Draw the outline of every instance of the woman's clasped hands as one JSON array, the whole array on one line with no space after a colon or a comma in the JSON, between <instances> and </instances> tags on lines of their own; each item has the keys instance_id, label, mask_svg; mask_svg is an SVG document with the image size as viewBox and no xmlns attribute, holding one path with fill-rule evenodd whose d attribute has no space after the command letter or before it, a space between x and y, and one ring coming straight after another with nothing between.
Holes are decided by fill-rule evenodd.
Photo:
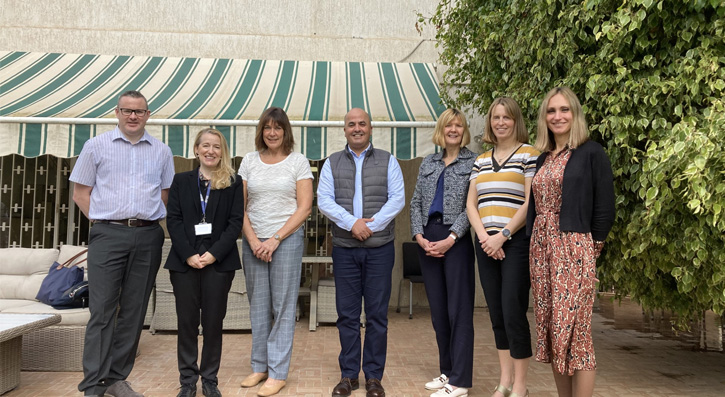
<instances>
[{"instance_id":1,"label":"woman's clasped hands","mask_svg":"<svg viewBox=\"0 0 725 397\"><path fill-rule=\"evenodd\" d=\"M265 262L271 262L272 258L272 255L279 246L280 245L280 241L274 238L270 238L262 242L258 240L254 243L250 242L250 246L254 255L259 259Z\"/></svg>"},{"instance_id":2,"label":"woman's clasped hands","mask_svg":"<svg viewBox=\"0 0 725 397\"><path fill-rule=\"evenodd\" d=\"M456 243L452 238L447 237L442 240L432 242L424 238L421 234L417 234L416 239L417 243L421 246L427 255L433 257L443 257L448 250Z\"/></svg>"},{"instance_id":3,"label":"woman's clasped hands","mask_svg":"<svg viewBox=\"0 0 725 397\"><path fill-rule=\"evenodd\" d=\"M504 237L500 232L494 235L490 235L483 233L479 238L479 242L483 251L490 257L497 260L501 260L505 258L505 254L502 248L503 243L506 241L506 237Z\"/></svg>"},{"instance_id":4,"label":"woman's clasped hands","mask_svg":"<svg viewBox=\"0 0 725 397\"><path fill-rule=\"evenodd\" d=\"M211 253L207 251L202 255L196 254L186 259L187 264L192 267L197 269L201 269L208 265L213 263L217 260Z\"/></svg>"}]
</instances>

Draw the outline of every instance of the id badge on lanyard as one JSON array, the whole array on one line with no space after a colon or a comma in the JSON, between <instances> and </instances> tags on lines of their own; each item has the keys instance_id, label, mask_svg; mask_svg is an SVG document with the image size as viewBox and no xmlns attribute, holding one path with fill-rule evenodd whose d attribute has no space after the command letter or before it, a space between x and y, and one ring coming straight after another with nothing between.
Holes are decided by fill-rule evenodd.
<instances>
[{"instance_id":1,"label":"id badge on lanyard","mask_svg":"<svg viewBox=\"0 0 725 397\"><path fill-rule=\"evenodd\" d=\"M206 222L205 216L206 212L206 209L210 193L210 189L211 181L208 183L206 191L206 196L202 195L200 181L197 179L199 190L200 198L202 213L202 219L200 223L195 225L195 235L198 236L204 235L208 235L212 233L212 224Z\"/></svg>"}]
</instances>

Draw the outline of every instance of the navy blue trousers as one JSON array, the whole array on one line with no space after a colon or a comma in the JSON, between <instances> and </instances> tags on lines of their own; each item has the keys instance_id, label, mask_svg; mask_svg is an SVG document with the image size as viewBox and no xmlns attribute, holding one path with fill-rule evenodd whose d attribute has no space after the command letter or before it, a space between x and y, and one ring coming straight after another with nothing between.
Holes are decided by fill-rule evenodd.
<instances>
[{"instance_id":1,"label":"navy blue trousers","mask_svg":"<svg viewBox=\"0 0 725 397\"><path fill-rule=\"evenodd\" d=\"M532 356L531 338L529 324L526 314L528 307L530 286L529 257L529 239L525 234L525 230L521 229L512 236L512 240L506 241L502 247L506 257L502 260L496 260L490 257L481 249L480 244L476 242L476 253L478 260L479 274L485 297L489 310L497 350L510 350L511 357L515 359L524 359Z\"/></svg>"},{"instance_id":2,"label":"navy blue trousers","mask_svg":"<svg viewBox=\"0 0 725 397\"><path fill-rule=\"evenodd\" d=\"M360 320L363 296L366 316L366 326L364 348L362 359L362 368L366 379L382 379L386 360L387 344L388 307L391 291L392 273L395 257L394 243L390 242L380 247L372 248L353 248L333 247L332 255L336 292L336 305L338 316L337 324L341 348L339 362L342 377L358 379L361 365L361 343Z\"/></svg>"},{"instance_id":3,"label":"navy blue trousers","mask_svg":"<svg viewBox=\"0 0 725 397\"><path fill-rule=\"evenodd\" d=\"M420 262L427 296L431 311L431 316L439 352L440 373L448 375L450 385L468 388L472 387L473 347L474 338L473 315L475 292L475 279L474 256L470 233L460 237L441 259L424 255L425 251L419 246ZM450 234L450 225L443 225L440 217L429 219L428 225L424 227L424 237L430 241L440 241Z\"/></svg>"}]
</instances>

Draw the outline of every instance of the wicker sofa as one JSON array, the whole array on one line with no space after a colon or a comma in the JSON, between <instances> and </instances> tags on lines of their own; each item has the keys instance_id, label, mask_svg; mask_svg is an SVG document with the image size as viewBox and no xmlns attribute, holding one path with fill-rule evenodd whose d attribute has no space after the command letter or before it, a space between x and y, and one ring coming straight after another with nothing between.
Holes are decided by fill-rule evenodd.
<instances>
[{"instance_id":1,"label":"wicker sofa","mask_svg":"<svg viewBox=\"0 0 725 397\"><path fill-rule=\"evenodd\" d=\"M162 267L157 275L153 301L154 305L153 309L149 308L147 312L147 318L151 310L153 314L150 324L151 333L158 331L177 331L177 321L175 300L168 270L162 268L171 245L169 238L164 242ZM236 271L235 276L228 297L226 314L223 325L223 330L227 331L234 330L251 330L251 325L249 314L249 303L246 294L246 285L244 273L241 269ZM239 253L242 249L242 240L237 240Z\"/></svg>"},{"instance_id":2,"label":"wicker sofa","mask_svg":"<svg viewBox=\"0 0 725 397\"><path fill-rule=\"evenodd\" d=\"M0 249L0 313L46 313L59 314L62 318L59 324L31 332L23 336L22 351L22 370L37 371L82 371L82 358L85 330L90 315L88 309L77 309L57 310L34 299L53 261L63 263L85 247L65 245L59 249L46 249L12 248Z\"/></svg>"}]
</instances>

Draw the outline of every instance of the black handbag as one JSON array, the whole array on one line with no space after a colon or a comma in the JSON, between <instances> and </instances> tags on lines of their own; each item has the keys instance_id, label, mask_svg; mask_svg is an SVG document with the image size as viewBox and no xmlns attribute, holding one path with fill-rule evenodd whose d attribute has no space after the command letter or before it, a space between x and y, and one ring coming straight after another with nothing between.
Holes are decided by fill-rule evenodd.
<instances>
[{"instance_id":1,"label":"black handbag","mask_svg":"<svg viewBox=\"0 0 725 397\"><path fill-rule=\"evenodd\" d=\"M63 292L61 296L53 300L51 304L54 308L58 309L81 308L88 307L88 302L89 292L88 281L82 281Z\"/></svg>"},{"instance_id":2,"label":"black handbag","mask_svg":"<svg viewBox=\"0 0 725 397\"><path fill-rule=\"evenodd\" d=\"M78 253L62 264L55 262L51 266L47 275L44 279L38 292L35 298L41 302L52 306L56 300L60 299L66 291L77 285L83 281L83 268L75 266L70 266L74 260L87 252L87 249ZM81 263L87 259L84 259L78 262Z\"/></svg>"}]
</instances>

